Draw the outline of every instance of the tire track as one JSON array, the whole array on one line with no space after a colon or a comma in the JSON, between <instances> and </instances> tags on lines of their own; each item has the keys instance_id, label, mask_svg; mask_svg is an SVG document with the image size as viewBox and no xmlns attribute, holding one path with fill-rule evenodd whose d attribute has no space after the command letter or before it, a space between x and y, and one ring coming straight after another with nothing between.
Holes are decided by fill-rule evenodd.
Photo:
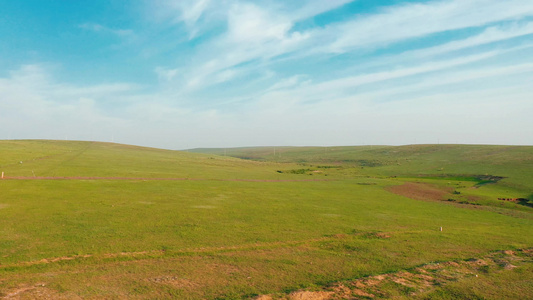
<instances>
[{"instance_id":1,"label":"tire track","mask_svg":"<svg viewBox=\"0 0 533 300\"><path fill-rule=\"evenodd\" d=\"M51 177L43 176L30 177L26 176L4 176L3 180L92 180L99 181L97 180L138 181L212 181L235 182L317 182L338 181L331 179L287 179L285 180L281 179L275 180L277 179L223 179L193 178L157 178L135 177L94 177L72 176L49 176Z\"/></svg>"},{"instance_id":2,"label":"tire track","mask_svg":"<svg viewBox=\"0 0 533 300\"><path fill-rule=\"evenodd\" d=\"M89 254L66 256L50 258L45 258L38 260L14 263L12 264L0 265L0 269L5 269L25 267L48 264L53 263L91 258L101 258L106 259L122 257L135 257L158 256L169 255L170 257L183 255L184 254L194 254L217 253L252 250L290 246L296 246L310 243L328 241L333 241L347 238L349 235L341 234L337 234L335 235L311 239L286 241L270 242L248 244L229 246L191 248L172 251L162 250L152 250L132 252L105 253L101 254Z\"/></svg>"}]
</instances>

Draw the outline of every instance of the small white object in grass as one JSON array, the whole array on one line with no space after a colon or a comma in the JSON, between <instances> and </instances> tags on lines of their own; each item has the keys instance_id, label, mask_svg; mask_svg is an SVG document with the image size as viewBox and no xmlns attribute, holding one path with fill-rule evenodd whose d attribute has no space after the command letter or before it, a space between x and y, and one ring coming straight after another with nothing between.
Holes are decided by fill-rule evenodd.
<instances>
[{"instance_id":1,"label":"small white object in grass","mask_svg":"<svg viewBox=\"0 0 533 300\"><path fill-rule=\"evenodd\" d=\"M442 225L440 228L441 233L443 230Z\"/></svg>"}]
</instances>

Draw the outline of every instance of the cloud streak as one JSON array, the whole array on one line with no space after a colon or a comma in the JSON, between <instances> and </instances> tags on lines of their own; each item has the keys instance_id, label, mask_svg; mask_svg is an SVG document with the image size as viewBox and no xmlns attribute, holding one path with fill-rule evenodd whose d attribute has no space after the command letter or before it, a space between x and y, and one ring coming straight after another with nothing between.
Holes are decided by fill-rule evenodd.
<instances>
[{"instance_id":1,"label":"cloud streak","mask_svg":"<svg viewBox=\"0 0 533 300\"><path fill-rule=\"evenodd\" d=\"M45 64L27 63L13 68L0 78L0 125L7 129L25 119L29 125L21 126L20 136L31 137L35 126L43 130L37 137L60 137L65 135L107 140L112 131L116 141L171 148L262 145L290 145L401 144L417 142L434 142L437 134L441 141L469 143L533 143L530 135L533 124L523 113L531 109L533 71L532 66L533 4L528 1L463 0L399 1L392 5L346 0L307 0L297 3L275 0L263 2L239 0L155 0L146 2L138 9L144 17L135 23L133 15L126 30L102 19L97 22L77 21L77 30L134 41L105 51L111 59L91 53L99 61L115 66L115 60L121 61L124 71L107 68L108 72L117 72L116 80L99 81L97 76L89 79L92 84L70 83L67 75L83 73L78 65L69 65L69 60L52 61L60 67L52 69ZM498 135L477 137L475 131L490 128ZM506 118L519 119L499 128L493 124ZM90 66L87 73L96 71L101 65ZM65 53L64 57L76 57L70 53Z\"/></svg>"}]
</instances>

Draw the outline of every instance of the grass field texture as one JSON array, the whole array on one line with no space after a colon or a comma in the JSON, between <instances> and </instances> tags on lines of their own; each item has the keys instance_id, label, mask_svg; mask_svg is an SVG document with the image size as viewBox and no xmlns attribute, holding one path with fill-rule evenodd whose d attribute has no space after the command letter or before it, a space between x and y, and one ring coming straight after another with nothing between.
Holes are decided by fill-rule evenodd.
<instances>
[{"instance_id":1,"label":"grass field texture","mask_svg":"<svg viewBox=\"0 0 533 300\"><path fill-rule=\"evenodd\" d=\"M106 143L54 141L0 141L0 172L5 172L0 184L0 296L9 299L102 299L162 299L229 299L314 297L334 286L385 274L396 274L437 262L460 262L491 257L493 264L464 268L466 275L432 284L428 290L393 282L381 285L379 291L366 291L376 297L428 297L445 299L459 296L485 298L528 298L533 280L531 270L533 239L533 147L441 145L305 148L275 148L269 148L201 149L188 152L164 150ZM367 298L357 288L348 291L352 297ZM477 285L489 287L497 283L501 288L472 289ZM515 253L502 257L496 256L503 250Z\"/></svg>"}]
</instances>

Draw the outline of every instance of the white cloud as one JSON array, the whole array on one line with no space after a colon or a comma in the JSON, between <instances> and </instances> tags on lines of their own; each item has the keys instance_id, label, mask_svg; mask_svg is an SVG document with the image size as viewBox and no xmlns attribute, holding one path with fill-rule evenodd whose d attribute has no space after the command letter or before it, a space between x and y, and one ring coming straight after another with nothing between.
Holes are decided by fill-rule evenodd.
<instances>
[{"instance_id":1,"label":"white cloud","mask_svg":"<svg viewBox=\"0 0 533 300\"><path fill-rule=\"evenodd\" d=\"M306 46L309 34L290 31L297 21L334 9L347 3L352 0L318 1L306 1L296 13L285 11L283 5L260 6L256 3L244 1L208 1L192 2L168 1L157 1L159 9L166 9L166 18L173 12L177 17L172 20L186 23L192 34L196 35L206 24L198 24L199 19L202 15L217 16L210 22L218 24L222 21L227 26L227 30L215 37L210 39L201 46L190 66L184 72L188 74L188 79L185 87L191 90L202 88L236 78L248 72L252 67L243 68L238 65L255 61L261 63L266 60L298 50Z\"/></svg>"},{"instance_id":2,"label":"white cloud","mask_svg":"<svg viewBox=\"0 0 533 300\"><path fill-rule=\"evenodd\" d=\"M434 1L423 4L406 4L387 7L377 14L366 16L356 16L348 21L332 24L324 28L316 28L301 32L291 32L295 22L339 7L352 1L347 0L325 1L305 1L301 8L287 12L284 5L266 5L260 6L251 2L233 0L216 2L208 1L184 2L167 0L158 2L161 6L178 15L177 20L187 23L193 27L203 14L216 14L215 22L226 21L227 31L207 40L198 49L189 66L185 66L184 71L188 76L187 83L183 86L192 91L237 78L252 71L254 67L258 69L264 67L264 63L280 56L294 55L294 59L301 59L306 56L311 58L324 52L342 53L364 48L381 46L403 40L445 31L478 26L504 20L514 20L533 14L533 5L520 0L511 0L512 3L489 0L461 1ZM531 31L530 24L499 28L493 27L477 37L446 44L440 47L426 50L426 55L441 53L526 34Z\"/></svg>"},{"instance_id":3,"label":"white cloud","mask_svg":"<svg viewBox=\"0 0 533 300\"><path fill-rule=\"evenodd\" d=\"M234 4L228 12L228 38L235 43L258 43L267 42L271 40L282 40L286 38L287 32L291 29L292 25L291 20L284 16L279 15L252 4Z\"/></svg>"},{"instance_id":4,"label":"white cloud","mask_svg":"<svg viewBox=\"0 0 533 300\"><path fill-rule=\"evenodd\" d=\"M214 2L210 0L182 0L178 1L174 0L152 0L147 3L154 8L151 12L155 13L157 17L164 19L169 19L175 23L183 22L190 26L194 26L203 14L207 11L220 3L226 1L218 1Z\"/></svg>"},{"instance_id":5,"label":"white cloud","mask_svg":"<svg viewBox=\"0 0 533 300\"><path fill-rule=\"evenodd\" d=\"M452 68L486 59L494 56L499 53L495 51L459 58L432 62L420 65L400 68L381 72L363 74L363 75L345 77L337 79L316 83L310 83L306 85L294 88L276 92L277 93L283 93L289 95L293 95L292 99L301 99L301 101L332 101L336 98L341 98L347 93L353 93L353 91L363 85L411 76Z\"/></svg>"},{"instance_id":6,"label":"white cloud","mask_svg":"<svg viewBox=\"0 0 533 300\"><path fill-rule=\"evenodd\" d=\"M179 7L181 12L180 19L191 26L195 24L210 4L211 0L196 0L194 1L183 1L175 2Z\"/></svg>"},{"instance_id":7,"label":"white cloud","mask_svg":"<svg viewBox=\"0 0 533 300\"><path fill-rule=\"evenodd\" d=\"M309 18L320 14L326 12L336 9L346 4L355 1L353 0L330 0L326 1L320 0L311 0L306 3L298 9L291 13L295 21L304 20ZM301 3L296 4L301 6Z\"/></svg>"},{"instance_id":8,"label":"white cloud","mask_svg":"<svg viewBox=\"0 0 533 300\"><path fill-rule=\"evenodd\" d=\"M465 70L453 70L446 72L440 72L418 79L416 83L407 85L399 84L393 84L384 90L377 90L352 94L345 93L337 98L332 99L326 104L334 107L347 106L351 103L363 103L369 106L379 105L381 110L391 106L397 111L397 107L405 107L414 112L418 111L412 107L420 107L420 103L412 104L421 99L429 99L428 94L437 94L442 99L448 98L450 103L457 99L466 103L475 103L480 106L489 98L496 102L503 103L507 99L513 99L512 95L520 95L524 99L533 92L532 88L526 89L533 78L533 63L526 63L516 65L500 67L487 67ZM468 84L468 91L454 91L453 86ZM457 98L457 95L449 95L462 93L462 98ZM512 80L514 84L509 84L505 79ZM494 90L503 91L508 94L494 92ZM431 105L431 101L424 104Z\"/></svg>"},{"instance_id":9,"label":"white cloud","mask_svg":"<svg viewBox=\"0 0 533 300\"><path fill-rule=\"evenodd\" d=\"M502 119L497 114L522 120L521 126L533 128L533 123L523 115L531 109L533 69L527 36L533 34L533 5L530 1L460 0L412 2L378 9L377 13L347 15L340 20L331 19L327 26L312 26L312 20L300 27L298 22L341 7L352 0L308 0L299 2L223 0L155 0L149 2L158 22L136 29L140 41L131 52L154 50L154 55L141 62L138 57L129 56L127 61L136 62L157 82L153 86L119 82L81 85L58 81L46 65L25 65L0 80L0 136L8 130L20 132L23 137L58 138L68 132L69 136L83 139L91 133L101 137L114 134L115 141L172 148L288 144L408 143L411 137L432 138L434 131L449 137L463 134L462 128L472 128L472 132L484 128L499 129L491 123ZM95 23L84 23L80 28L98 33L123 37L137 35L133 30L111 28ZM389 45L447 32L431 39L431 44L420 40L406 51ZM514 133L514 140L531 140L515 121L504 127ZM467 132L461 142L476 142L474 133ZM513 134L499 134L500 141L504 140ZM449 31L461 31L461 39Z\"/></svg>"},{"instance_id":10,"label":"white cloud","mask_svg":"<svg viewBox=\"0 0 533 300\"><path fill-rule=\"evenodd\" d=\"M113 29L100 24L94 23L85 23L78 26L81 28L87 30L93 31L95 32L110 33L119 37L125 38L128 37L132 38L135 34L133 30L127 29Z\"/></svg>"},{"instance_id":11,"label":"white cloud","mask_svg":"<svg viewBox=\"0 0 533 300\"><path fill-rule=\"evenodd\" d=\"M50 80L47 73L41 65L33 64L28 64L20 67L19 69L9 72L11 78L13 82L16 86L22 85L29 82L35 87L40 87L47 84Z\"/></svg>"},{"instance_id":12,"label":"white cloud","mask_svg":"<svg viewBox=\"0 0 533 300\"><path fill-rule=\"evenodd\" d=\"M277 2L273 1L265 2L259 2L240 0L151 0L146 2L152 17L159 21L164 20L169 20L174 23L178 23L182 22L186 24L189 30L199 30L198 26L202 26L199 21L203 17L212 22L218 22L225 19L227 20L232 10L236 8L250 6L261 7L266 11L274 11L289 18L294 22L306 19L337 8L355 0L330 0L326 1L320 0L304 0L296 2Z\"/></svg>"},{"instance_id":13,"label":"white cloud","mask_svg":"<svg viewBox=\"0 0 533 300\"><path fill-rule=\"evenodd\" d=\"M526 35L533 34L533 22L528 22L524 24L515 24L504 26L495 26L489 27L479 34L462 40L457 40L440 45L424 49L409 51L409 54L417 56L431 56L477 46L496 42Z\"/></svg>"},{"instance_id":14,"label":"white cloud","mask_svg":"<svg viewBox=\"0 0 533 300\"><path fill-rule=\"evenodd\" d=\"M179 71L178 69L168 69L161 67L156 67L155 69L155 73L157 74L159 79L163 81L172 81L173 78L175 78Z\"/></svg>"},{"instance_id":15,"label":"white cloud","mask_svg":"<svg viewBox=\"0 0 533 300\"><path fill-rule=\"evenodd\" d=\"M90 132L104 134L109 126L120 126L124 121L112 116L98 107L97 102L110 101L115 95L136 90L131 84L109 84L79 87L56 82L44 65L25 65L19 69L11 72L9 77L0 79L0 91L2 91L2 97L0 101L0 126L14 132L18 132L18 136L29 138L62 138L65 134L91 140Z\"/></svg>"},{"instance_id":16,"label":"white cloud","mask_svg":"<svg viewBox=\"0 0 533 300\"><path fill-rule=\"evenodd\" d=\"M440 32L481 26L495 22L507 20L516 20L533 15L533 2L521 0L498 1L490 0L473 0L469 1L459 0L451 1L434 1L427 3L407 4L389 7L378 14L360 17L344 23L329 26L325 31L321 32L322 37L333 37L333 41L324 46L322 50L327 52L342 53L356 49L383 46L403 40L421 37Z\"/></svg>"},{"instance_id":17,"label":"white cloud","mask_svg":"<svg viewBox=\"0 0 533 300\"><path fill-rule=\"evenodd\" d=\"M271 91L285 89L294 87L302 83L302 80L304 76L300 75L296 75L289 78L286 78L281 80L277 82L273 85L269 87L266 91Z\"/></svg>"}]
</instances>

